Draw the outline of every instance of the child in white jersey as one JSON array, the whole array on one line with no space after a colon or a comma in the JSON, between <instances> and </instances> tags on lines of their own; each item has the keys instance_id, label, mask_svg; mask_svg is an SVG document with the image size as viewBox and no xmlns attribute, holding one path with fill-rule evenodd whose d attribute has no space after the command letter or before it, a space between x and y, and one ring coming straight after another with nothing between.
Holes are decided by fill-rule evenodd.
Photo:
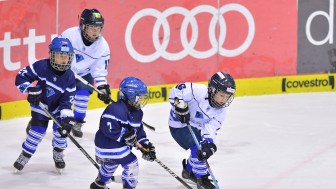
<instances>
[{"instance_id":1,"label":"child in white jersey","mask_svg":"<svg viewBox=\"0 0 336 189\"><path fill-rule=\"evenodd\" d=\"M209 81L208 86L189 82L181 83L171 89L169 100L172 106L170 113L169 121L170 131L172 136L179 145L186 150L190 149L191 153L189 159L181 161L183 165L182 177L197 183L197 188L201 189L205 188L210 189L215 189L215 187L210 181L208 177L209 175L206 165L204 161L214 154L217 150L215 143L217 132L221 127L226 115L226 107L229 106L233 99L236 88L234 80L231 75L222 72L218 72L213 75ZM201 152L198 148L187 126L189 123L198 141L201 145Z\"/></svg>"}]
</instances>

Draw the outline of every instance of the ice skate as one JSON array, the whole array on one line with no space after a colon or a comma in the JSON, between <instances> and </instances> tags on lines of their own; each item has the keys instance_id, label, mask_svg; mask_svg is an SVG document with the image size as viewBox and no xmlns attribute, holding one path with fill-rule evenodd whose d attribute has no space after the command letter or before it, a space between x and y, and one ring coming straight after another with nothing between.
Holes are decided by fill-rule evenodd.
<instances>
[{"instance_id":1,"label":"ice skate","mask_svg":"<svg viewBox=\"0 0 336 189\"><path fill-rule=\"evenodd\" d=\"M86 121L82 121L76 120L76 122L74 126L72 128L72 135L79 138L82 138L83 134L82 130L81 129L85 122Z\"/></svg>"},{"instance_id":2,"label":"ice skate","mask_svg":"<svg viewBox=\"0 0 336 189\"><path fill-rule=\"evenodd\" d=\"M31 156L31 155L23 151L22 152L18 158L14 163L13 165L15 169L14 172L15 173L16 173L22 170L24 167L28 162Z\"/></svg>"},{"instance_id":3,"label":"ice skate","mask_svg":"<svg viewBox=\"0 0 336 189\"><path fill-rule=\"evenodd\" d=\"M196 185L197 181L197 179L192 171L188 171L186 168L186 159L183 159L182 164L183 168L182 173L182 177L187 183L191 184Z\"/></svg>"},{"instance_id":4,"label":"ice skate","mask_svg":"<svg viewBox=\"0 0 336 189\"><path fill-rule=\"evenodd\" d=\"M56 169L59 174L62 174L62 172L65 167L65 163L63 157L63 149L62 149L55 147L53 150L53 161L54 159Z\"/></svg>"},{"instance_id":5,"label":"ice skate","mask_svg":"<svg viewBox=\"0 0 336 189\"><path fill-rule=\"evenodd\" d=\"M90 189L109 189L106 185L106 183L100 182L100 177L98 176L92 184L91 182Z\"/></svg>"},{"instance_id":6,"label":"ice skate","mask_svg":"<svg viewBox=\"0 0 336 189\"><path fill-rule=\"evenodd\" d=\"M197 189L216 189L216 187L212 184L210 178L209 180L208 175L206 175L202 177L197 179Z\"/></svg>"},{"instance_id":7,"label":"ice skate","mask_svg":"<svg viewBox=\"0 0 336 189\"><path fill-rule=\"evenodd\" d=\"M136 189L132 187L131 187L123 181L122 180L123 185L123 189Z\"/></svg>"}]
</instances>

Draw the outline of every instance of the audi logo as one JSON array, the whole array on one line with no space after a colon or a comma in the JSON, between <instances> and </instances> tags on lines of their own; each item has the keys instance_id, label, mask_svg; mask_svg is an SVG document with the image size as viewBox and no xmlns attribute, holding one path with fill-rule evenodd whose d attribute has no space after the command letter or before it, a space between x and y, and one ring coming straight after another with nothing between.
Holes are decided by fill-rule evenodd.
<instances>
[{"instance_id":1,"label":"audi logo","mask_svg":"<svg viewBox=\"0 0 336 189\"><path fill-rule=\"evenodd\" d=\"M249 47L253 40L255 32L255 25L253 17L247 8L239 4L232 3L223 6L219 9L213 7L209 5L201 5L196 7L191 10L181 7L171 7L162 12L155 9L149 8L143 9L136 13L130 20L126 28L125 39L126 47L130 55L136 60L143 63L147 63L152 62L161 57L165 59L173 61L180 60L189 55L195 58L204 59L212 56L217 53L226 57L232 57L240 55ZM248 33L243 43L235 49L227 49L223 47L226 36L226 23L223 14L230 11L237 11L245 17L248 25ZM136 23L142 18L148 16L156 17L156 21L153 27L152 38L155 51L151 54L147 55L141 54L134 48L132 41L132 31ZM208 34L209 40L212 48L203 51L199 51L194 48L198 39L198 24L195 16L201 13L208 13L213 15L209 25ZM170 39L170 27L167 18L175 14L181 14L184 18L181 25L180 38L183 50L175 53L171 53L166 50ZM190 40L190 42L187 37L187 30L189 24L192 30ZM160 43L159 34L160 26L163 30L163 41ZM216 36L216 25L219 24L220 32L217 40Z\"/></svg>"}]
</instances>

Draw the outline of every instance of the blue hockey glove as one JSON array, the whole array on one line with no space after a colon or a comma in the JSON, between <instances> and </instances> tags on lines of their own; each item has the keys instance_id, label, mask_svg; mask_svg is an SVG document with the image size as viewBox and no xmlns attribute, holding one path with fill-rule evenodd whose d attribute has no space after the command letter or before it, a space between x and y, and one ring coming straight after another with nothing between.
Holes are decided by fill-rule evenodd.
<instances>
[{"instance_id":1,"label":"blue hockey glove","mask_svg":"<svg viewBox=\"0 0 336 189\"><path fill-rule=\"evenodd\" d=\"M112 101L110 96L111 94L110 90L110 86L107 84L103 84L105 85L101 85L96 88L102 92L102 94L98 93L98 98L106 104L108 104Z\"/></svg>"},{"instance_id":2,"label":"blue hockey glove","mask_svg":"<svg viewBox=\"0 0 336 189\"><path fill-rule=\"evenodd\" d=\"M140 149L143 155L142 154L142 158L148 161L152 161L151 162L155 160L156 159L156 155L155 148L152 143L147 140L143 141L139 143L141 144L143 148L141 149Z\"/></svg>"},{"instance_id":3,"label":"blue hockey glove","mask_svg":"<svg viewBox=\"0 0 336 189\"><path fill-rule=\"evenodd\" d=\"M71 129L75 124L76 123L74 118L72 117L66 117L61 120L61 126L63 127L59 127L58 126L57 131L60 133L61 137L65 138L70 133Z\"/></svg>"},{"instance_id":4,"label":"blue hockey glove","mask_svg":"<svg viewBox=\"0 0 336 189\"><path fill-rule=\"evenodd\" d=\"M210 142L208 142L204 140L200 143L201 145L201 152L199 149L196 153L198 160L203 161L207 159L214 154L217 150L217 148L215 144Z\"/></svg>"},{"instance_id":5,"label":"blue hockey glove","mask_svg":"<svg viewBox=\"0 0 336 189\"><path fill-rule=\"evenodd\" d=\"M35 106L38 106L40 102L42 90L39 88L34 87L30 87L26 90L28 90L28 94L27 101Z\"/></svg>"},{"instance_id":6,"label":"blue hockey glove","mask_svg":"<svg viewBox=\"0 0 336 189\"><path fill-rule=\"evenodd\" d=\"M126 145L131 146L135 146L135 145L137 142L136 134L134 130L135 129L129 129L122 137L124 140L126 144Z\"/></svg>"},{"instance_id":7,"label":"blue hockey glove","mask_svg":"<svg viewBox=\"0 0 336 189\"><path fill-rule=\"evenodd\" d=\"M182 123L188 123L190 120L190 114L188 106L188 104L183 102L177 102L179 101L177 100L174 101L178 103L175 103L174 106L174 110L175 108L174 112L177 119Z\"/></svg>"}]
</instances>

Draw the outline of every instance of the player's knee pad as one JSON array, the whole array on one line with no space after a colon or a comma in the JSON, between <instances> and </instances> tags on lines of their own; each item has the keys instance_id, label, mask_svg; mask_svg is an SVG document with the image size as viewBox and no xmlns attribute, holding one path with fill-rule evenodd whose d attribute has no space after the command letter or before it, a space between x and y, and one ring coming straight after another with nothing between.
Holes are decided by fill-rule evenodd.
<instances>
[{"instance_id":1,"label":"player's knee pad","mask_svg":"<svg viewBox=\"0 0 336 189\"><path fill-rule=\"evenodd\" d=\"M106 182L111 178L113 174L116 170L118 168L118 164L110 163L103 162L99 170L99 173L100 181L105 183Z\"/></svg>"},{"instance_id":2,"label":"player's knee pad","mask_svg":"<svg viewBox=\"0 0 336 189\"><path fill-rule=\"evenodd\" d=\"M32 118L31 121L31 126L38 126L47 128L48 126L48 124L49 120L40 120Z\"/></svg>"},{"instance_id":3,"label":"player's knee pad","mask_svg":"<svg viewBox=\"0 0 336 189\"><path fill-rule=\"evenodd\" d=\"M138 175L139 169L138 160L136 159L132 161L131 162L124 165L123 166L124 170L122 174L122 180L124 184L124 187L129 188L135 188L138 182Z\"/></svg>"}]
</instances>

